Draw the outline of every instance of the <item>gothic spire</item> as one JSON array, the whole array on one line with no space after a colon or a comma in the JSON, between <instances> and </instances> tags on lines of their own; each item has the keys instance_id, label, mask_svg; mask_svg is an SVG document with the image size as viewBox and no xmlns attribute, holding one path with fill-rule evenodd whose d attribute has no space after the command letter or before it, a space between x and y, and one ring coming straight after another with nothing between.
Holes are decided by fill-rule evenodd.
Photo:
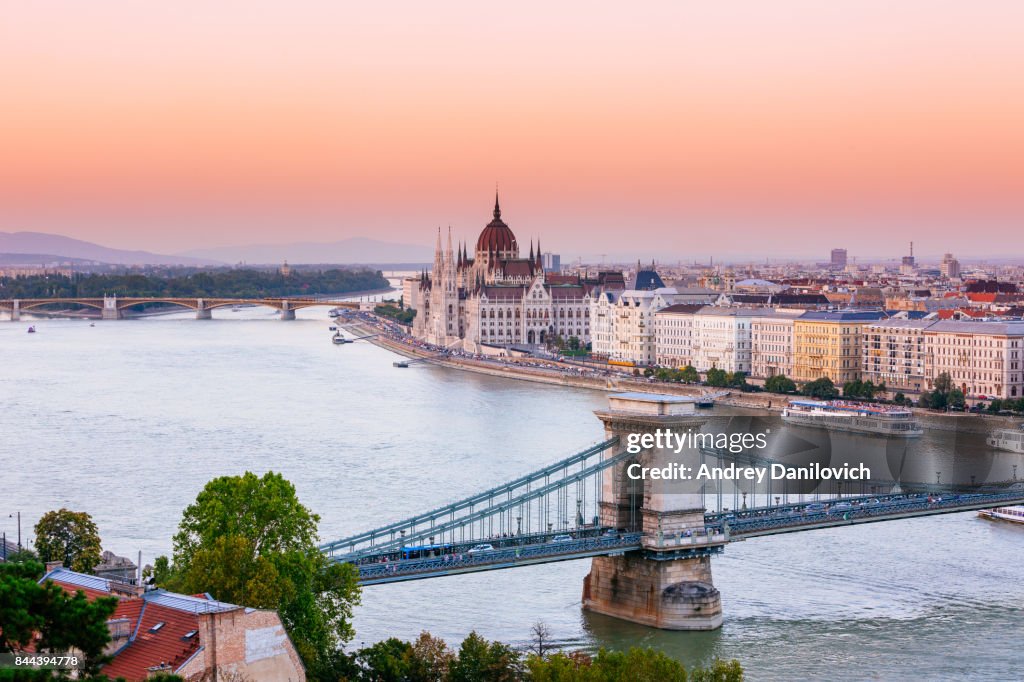
<instances>
[{"instance_id":1,"label":"gothic spire","mask_svg":"<svg viewBox=\"0 0 1024 682\"><path fill-rule=\"evenodd\" d=\"M493 214L494 219L500 219L501 213L499 202L499 199L497 187L496 185L495 204Z\"/></svg>"}]
</instances>

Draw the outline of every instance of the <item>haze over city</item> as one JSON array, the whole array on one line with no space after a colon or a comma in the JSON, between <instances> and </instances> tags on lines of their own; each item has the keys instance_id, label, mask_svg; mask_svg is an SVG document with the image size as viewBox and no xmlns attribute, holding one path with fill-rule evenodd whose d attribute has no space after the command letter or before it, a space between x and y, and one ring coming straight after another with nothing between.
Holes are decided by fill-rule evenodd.
<instances>
[{"instance_id":1,"label":"haze over city","mask_svg":"<svg viewBox=\"0 0 1024 682\"><path fill-rule=\"evenodd\" d=\"M648 253L674 259L795 257L824 259L830 247L845 246L855 255L896 257L914 239L922 255L954 251L962 258L1003 253L1006 244L1018 244L1024 202L1024 104L1018 81L1024 69L1024 6L1015 2L958 3L911 0L895 5L874 0L730 2L707 6L661 2L645 7L525 3L499 9L469 2L381 7L324 2L137 3L100 0L90 3L37 2L8 7L0 28L1 126L0 231L44 231L122 248L172 253L219 246L370 237L431 247L435 227L451 225L456 236L471 239L488 219L496 181L501 185L504 215L524 241L543 234L545 249L588 257Z\"/></svg>"}]
</instances>

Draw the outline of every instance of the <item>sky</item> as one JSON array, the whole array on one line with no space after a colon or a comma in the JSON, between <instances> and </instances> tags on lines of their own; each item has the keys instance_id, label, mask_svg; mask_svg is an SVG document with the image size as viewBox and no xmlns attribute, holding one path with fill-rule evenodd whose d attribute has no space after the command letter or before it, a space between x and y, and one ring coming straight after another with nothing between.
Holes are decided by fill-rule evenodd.
<instances>
[{"instance_id":1,"label":"sky","mask_svg":"<svg viewBox=\"0 0 1024 682\"><path fill-rule=\"evenodd\" d=\"M404 2L141 0L0 0L0 231L42 230L123 248L173 252L237 244L335 240L357 236L431 245L439 224L472 243L490 216L496 182L500 186L504 216L522 243L540 236L545 249L572 255L649 253L660 260L741 257L826 257L830 247L848 247L851 256L900 256L913 239L918 254L982 255L1024 251L1024 4L1018 0L805 0L613 3L577 2Z\"/></svg>"}]
</instances>

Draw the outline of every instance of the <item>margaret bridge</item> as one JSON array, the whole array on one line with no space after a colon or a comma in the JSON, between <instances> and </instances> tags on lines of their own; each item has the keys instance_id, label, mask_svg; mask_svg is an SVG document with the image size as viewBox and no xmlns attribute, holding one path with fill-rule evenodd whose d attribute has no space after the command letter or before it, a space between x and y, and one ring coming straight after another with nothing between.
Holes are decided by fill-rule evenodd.
<instances>
[{"instance_id":1,"label":"margaret bridge","mask_svg":"<svg viewBox=\"0 0 1024 682\"><path fill-rule=\"evenodd\" d=\"M102 319L122 319L129 310L144 306L160 304L176 306L196 311L196 319L211 319L213 310L219 308L254 305L270 307L280 311L281 320L295 320L295 310L316 306L359 309L359 302L332 298L310 297L252 298L170 297L129 297L106 296L102 297L66 297L0 300L0 314L7 313L12 321L19 321L22 313L42 312L54 312L54 306L62 306L65 311L69 304L96 310Z\"/></svg>"},{"instance_id":2,"label":"margaret bridge","mask_svg":"<svg viewBox=\"0 0 1024 682\"><path fill-rule=\"evenodd\" d=\"M605 425L605 439L560 461L482 492L396 522L323 544L320 550L334 560L356 565L362 585L373 585L570 560L590 558L593 566L583 585L583 608L656 627L683 630L715 629L722 623L721 599L711 577L711 557L723 551L728 544L757 537L958 512L1024 503L1024 484L1014 478L984 482L918 483L877 478L858 482L798 484L768 480L757 486L717 481L680 484L630 478L626 472L631 463L655 467L687 461L696 467L765 466L780 462L753 450L736 454L700 447L683 452L649 449L634 454L625 446L629 434L668 428L680 432L705 427L709 419L694 409L693 400L657 394L609 395L610 409L596 413Z\"/></svg>"}]
</instances>

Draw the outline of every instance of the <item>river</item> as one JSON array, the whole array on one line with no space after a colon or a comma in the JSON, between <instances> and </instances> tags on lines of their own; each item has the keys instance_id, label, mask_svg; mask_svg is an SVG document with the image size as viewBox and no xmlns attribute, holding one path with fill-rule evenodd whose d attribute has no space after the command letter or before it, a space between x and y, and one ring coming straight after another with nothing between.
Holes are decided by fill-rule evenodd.
<instances>
[{"instance_id":1,"label":"river","mask_svg":"<svg viewBox=\"0 0 1024 682\"><path fill-rule=\"evenodd\" d=\"M22 511L24 536L43 512L63 506L92 513L108 550L147 562L167 552L182 511L211 477L246 471L280 471L295 484L302 501L321 516L321 535L328 540L441 504L558 459L602 437L592 411L606 405L603 394L489 377L424 365L395 370L391 353L366 343L331 345L325 308L299 311L296 322L282 323L269 309L215 310L213 321L196 321L187 313L118 322L55 320L0 322L0 527L12 539L17 529L9 513ZM533 622L544 621L559 644L576 649L651 644L693 665L719 657L740 659L751 680L832 679L1007 679L1019 677L1019 644L1024 638L1023 529L979 520L973 512L764 538L737 543L712 560L715 583L722 593L725 625L712 633L667 633L580 611L585 560L366 588L356 618L356 646L390 636L413 638L423 629L456 643L473 629L490 638L525 644Z\"/></svg>"}]
</instances>

